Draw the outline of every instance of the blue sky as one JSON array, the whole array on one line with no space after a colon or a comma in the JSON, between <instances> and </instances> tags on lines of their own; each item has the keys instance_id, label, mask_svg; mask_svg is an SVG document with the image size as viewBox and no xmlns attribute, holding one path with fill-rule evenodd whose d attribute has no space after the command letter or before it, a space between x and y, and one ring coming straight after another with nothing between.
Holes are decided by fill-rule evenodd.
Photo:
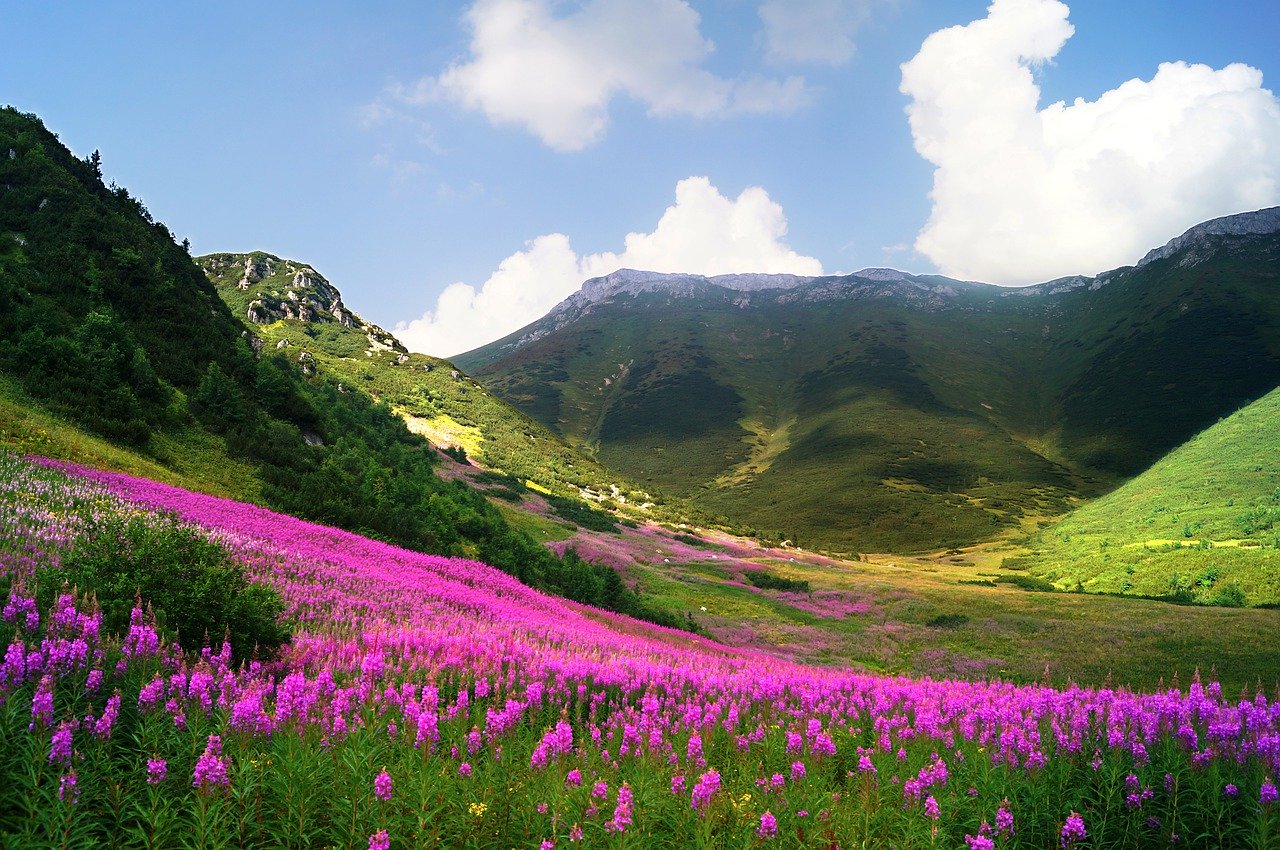
<instances>
[{"instance_id":1,"label":"blue sky","mask_svg":"<svg viewBox=\"0 0 1280 850\"><path fill-rule=\"evenodd\" d=\"M50 3L13 5L0 20L0 101L37 114L80 156L100 148L106 176L127 187L196 252L262 250L311 263L343 291L349 306L423 350L444 356L481 344L536 318L590 275L617 264L706 273L746 271L841 272L880 264L1015 285L1122 265L1202 219L1280 202L1280 108L1269 90L1280 83L1280 6L1272 2L1059 2L1049 0L822 0L482 0L475 3Z\"/></svg>"}]
</instances>

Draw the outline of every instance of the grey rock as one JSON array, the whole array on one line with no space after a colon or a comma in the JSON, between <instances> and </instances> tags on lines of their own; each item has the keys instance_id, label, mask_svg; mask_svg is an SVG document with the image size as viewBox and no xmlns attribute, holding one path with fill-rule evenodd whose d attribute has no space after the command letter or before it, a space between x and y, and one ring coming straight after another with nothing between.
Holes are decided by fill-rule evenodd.
<instances>
[{"instance_id":1,"label":"grey rock","mask_svg":"<svg viewBox=\"0 0 1280 850\"><path fill-rule=\"evenodd\" d=\"M1239 237L1253 235L1266 235L1280 231L1280 207L1273 207L1219 218L1196 225L1163 246L1149 252L1137 263L1137 267L1142 267L1152 262L1170 257L1185 249L1190 249L1189 255L1182 260L1182 265L1192 265L1203 260L1220 237Z\"/></svg>"}]
</instances>

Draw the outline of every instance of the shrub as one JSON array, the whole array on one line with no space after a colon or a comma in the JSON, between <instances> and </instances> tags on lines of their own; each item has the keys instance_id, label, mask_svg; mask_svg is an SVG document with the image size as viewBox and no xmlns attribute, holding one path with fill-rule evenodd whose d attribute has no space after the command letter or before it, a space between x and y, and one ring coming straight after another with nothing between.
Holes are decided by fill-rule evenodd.
<instances>
[{"instance_id":1,"label":"shrub","mask_svg":"<svg viewBox=\"0 0 1280 850\"><path fill-rule=\"evenodd\" d=\"M270 655L290 638L290 627L279 619L285 607L278 593L270 587L250 583L242 566L222 548L193 529L165 519L112 517L93 523L56 566L44 570L39 577L42 596L49 600L65 584L95 594L102 610L104 632L121 636L128 632L130 613L137 599L152 607L160 630L187 650L200 650L207 638L215 642L229 635L234 660L241 661L256 649Z\"/></svg>"},{"instance_id":2,"label":"shrub","mask_svg":"<svg viewBox=\"0 0 1280 850\"><path fill-rule=\"evenodd\" d=\"M775 575L763 570L745 570L744 575L749 582L758 588L794 592L811 592L810 583L806 580L793 580Z\"/></svg>"}]
</instances>

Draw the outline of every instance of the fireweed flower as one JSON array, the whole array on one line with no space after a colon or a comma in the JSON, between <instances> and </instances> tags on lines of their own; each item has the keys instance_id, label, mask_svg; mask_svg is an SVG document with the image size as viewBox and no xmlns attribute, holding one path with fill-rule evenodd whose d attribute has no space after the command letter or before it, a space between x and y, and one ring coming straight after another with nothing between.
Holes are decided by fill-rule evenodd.
<instances>
[{"instance_id":1,"label":"fireweed flower","mask_svg":"<svg viewBox=\"0 0 1280 850\"><path fill-rule=\"evenodd\" d=\"M1062 827L1060 835L1060 843L1063 848L1069 848L1088 837L1082 817L1073 810Z\"/></svg>"},{"instance_id":2,"label":"fireweed flower","mask_svg":"<svg viewBox=\"0 0 1280 850\"><path fill-rule=\"evenodd\" d=\"M1268 781L1261 784L1260 795L1260 803L1264 806L1268 806L1276 802L1280 797L1280 792L1278 792L1275 783Z\"/></svg>"},{"instance_id":3,"label":"fireweed flower","mask_svg":"<svg viewBox=\"0 0 1280 850\"><path fill-rule=\"evenodd\" d=\"M967 834L964 837L969 850L994 850L995 845L993 841L990 837L981 834L974 836Z\"/></svg>"},{"instance_id":4,"label":"fireweed flower","mask_svg":"<svg viewBox=\"0 0 1280 850\"><path fill-rule=\"evenodd\" d=\"M72 756L72 725L64 720L58 727L52 737L48 761L54 764L69 764Z\"/></svg>"},{"instance_id":5,"label":"fireweed flower","mask_svg":"<svg viewBox=\"0 0 1280 850\"><path fill-rule=\"evenodd\" d=\"M566 774L565 785L575 787L580 786L582 781L581 771L577 769L572 769Z\"/></svg>"},{"instance_id":6,"label":"fireweed flower","mask_svg":"<svg viewBox=\"0 0 1280 850\"><path fill-rule=\"evenodd\" d=\"M458 768L458 774L462 777L466 778L472 776L472 767L470 763L466 762L462 762Z\"/></svg>"},{"instance_id":7,"label":"fireweed flower","mask_svg":"<svg viewBox=\"0 0 1280 850\"><path fill-rule=\"evenodd\" d=\"M707 807L720 784L720 774L713 769L706 772L700 776L692 791L691 800L691 807L695 810L702 811Z\"/></svg>"},{"instance_id":8,"label":"fireweed flower","mask_svg":"<svg viewBox=\"0 0 1280 850\"><path fill-rule=\"evenodd\" d=\"M74 772L70 772L61 776L59 782L58 797L60 801L73 805L78 801L80 791L77 786L77 776Z\"/></svg>"},{"instance_id":9,"label":"fireweed flower","mask_svg":"<svg viewBox=\"0 0 1280 850\"><path fill-rule=\"evenodd\" d=\"M770 811L766 810L761 816L759 825L756 831L756 835L760 838L765 839L771 839L776 837L778 833L778 825L775 817Z\"/></svg>"},{"instance_id":10,"label":"fireweed flower","mask_svg":"<svg viewBox=\"0 0 1280 850\"><path fill-rule=\"evenodd\" d=\"M393 785L392 778L384 767L376 777L374 783L374 792L376 797L383 801L390 801L393 791Z\"/></svg>"},{"instance_id":11,"label":"fireweed flower","mask_svg":"<svg viewBox=\"0 0 1280 850\"><path fill-rule=\"evenodd\" d=\"M670 788L672 795L678 795L683 794L686 782L684 775L678 775L671 779Z\"/></svg>"},{"instance_id":12,"label":"fireweed flower","mask_svg":"<svg viewBox=\"0 0 1280 850\"><path fill-rule=\"evenodd\" d=\"M146 763L147 771L147 783L151 785L158 785L164 781L167 776L167 763L164 759L156 758L149 758Z\"/></svg>"},{"instance_id":13,"label":"fireweed flower","mask_svg":"<svg viewBox=\"0 0 1280 850\"><path fill-rule=\"evenodd\" d=\"M1225 785L1223 793L1225 797L1235 798L1238 794L1238 787L1234 784L1229 783Z\"/></svg>"},{"instance_id":14,"label":"fireweed flower","mask_svg":"<svg viewBox=\"0 0 1280 850\"><path fill-rule=\"evenodd\" d=\"M799 781L804 779L807 774L804 763L800 761L795 761L791 767L791 777L792 781Z\"/></svg>"},{"instance_id":15,"label":"fireweed flower","mask_svg":"<svg viewBox=\"0 0 1280 850\"><path fill-rule=\"evenodd\" d=\"M933 795L928 795L924 802L924 812L929 818L936 821L940 815L940 810L939 805Z\"/></svg>"},{"instance_id":16,"label":"fireweed flower","mask_svg":"<svg viewBox=\"0 0 1280 850\"><path fill-rule=\"evenodd\" d=\"M998 834L1004 835L1013 836L1014 832L1014 819L1009 807L1009 802L1006 798L1001 804L997 811L995 818L995 827Z\"/></svg>"},{"instance_id":17,"label":"fireweed flower","mask_svg":"<svg viewBox=\"0 0 1280 850\"><path fill-rule=\"evenodd\" d=\"M215 786L225 786L229 784L226 762L221 758L221 740L219 735L210 735L204 752L197 762L193 774L193 786L204 792L212 791Z\"/></svg>"},{"instance_id":18,"label":"fireweed flower","mask_svg":"<svg viewBox=\"0 0 1280 850\"><path fill-rule=\"evenodd\" d=\"M388 834L386 830L380 830L369 837L368 850L389 850L390 843Z\"/></svg>"},{"instance_id":19,"label":"fireweed flower","mask_svg":"<svg viewBox=\"0 0 1280 850\"><path fill-rule=\"evenodd\" d=\"M632 823L632 808L633 798L631 788L624 783L618 790L616 806L613 816L606 826L606 830L610 832L625 832L626 828Z\"/></svg>"}]
</instances>

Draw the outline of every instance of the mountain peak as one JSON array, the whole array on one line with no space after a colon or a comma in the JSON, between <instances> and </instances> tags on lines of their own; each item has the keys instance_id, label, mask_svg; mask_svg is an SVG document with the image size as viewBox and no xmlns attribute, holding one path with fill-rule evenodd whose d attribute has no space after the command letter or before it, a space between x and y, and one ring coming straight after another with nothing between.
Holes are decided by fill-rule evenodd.
<instances>
[{"instance_id":1,"label":"mountain peak","mask_svg":"<svg viewBox=\"0 0 1280 850\"><path fill-rule=\"evenodd\" d=\"M1280 207L1273 207L1213 219L1194 226L1164 245L1149 252L1136 264L1138 268L1155 261L1169 257L1186 248L1202 245L1206 247L1209 241L1218 237L1231 236L1263 235L1280 232ZM1193 253L1183 260L1183 265L1190 265L1202 259L1199 253Z\"/></svg>"},{"instance_id":2,"label":"mountain peak","mask_svg":"<svg viewBox=\"0 0 1280 850\"><path fill-rule=\"evenodd\" d=\"M366 333L372 350L392 350L403 353L407 350L392 334L367 321L344 305L340 291L309 264L281 258L261 251L246 253L217 253L199 257L195 260L220 289L234 289L236 297L227 300L242 311L243 318L253 324L264 325L279 321L294 321L319 324L336 324Z\"/></svg>"}]
</instances>

